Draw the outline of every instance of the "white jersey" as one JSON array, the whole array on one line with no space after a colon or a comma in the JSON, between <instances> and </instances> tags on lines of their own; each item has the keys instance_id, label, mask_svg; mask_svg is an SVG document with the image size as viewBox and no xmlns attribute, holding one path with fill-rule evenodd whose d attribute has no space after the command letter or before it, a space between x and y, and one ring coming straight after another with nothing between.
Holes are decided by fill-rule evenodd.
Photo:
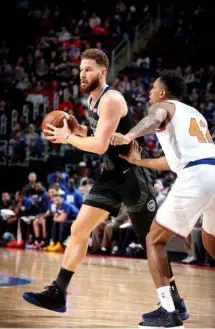
<instances>
[{"instance_id":1,"label":"white jersey","mask_svg":"<svg viewBox=\"0 0 215 329\"><path fill-rule=\"evenodd\" d=\"M160 143L169 165L172 171L179 173L189 162L201 159L210 158L215 158L215 146L209 132L207 122L201 113L196 110L196 109L178 101L172 100L166 101L175 105L175 112L170 122L162 129L156 130L156 134Z\"/></svg>"}]
</instances>

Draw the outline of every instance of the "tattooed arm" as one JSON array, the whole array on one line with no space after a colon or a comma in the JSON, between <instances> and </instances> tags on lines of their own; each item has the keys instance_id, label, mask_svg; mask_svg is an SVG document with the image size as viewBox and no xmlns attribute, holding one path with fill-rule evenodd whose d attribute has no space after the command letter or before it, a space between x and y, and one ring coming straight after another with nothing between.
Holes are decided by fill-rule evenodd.
<instances>
[{"instance_id":1,"label":"tattooed arm","mask_svg":"<svg viewBox=\"0 0 215 329\"><path fill-rule=\"evenodd\" d=\"M174 106L175 105L168 103L162 102L151 106L148 110L148 115L145 117L133 128L125 135L117 134L117 133L112 136L109 142L113 145L117 145L128 144L133 140L137 139L138 137L146 135L151 133L155 131L165 120L167 118L168 110Z\"/></svg>"}]
</instances>

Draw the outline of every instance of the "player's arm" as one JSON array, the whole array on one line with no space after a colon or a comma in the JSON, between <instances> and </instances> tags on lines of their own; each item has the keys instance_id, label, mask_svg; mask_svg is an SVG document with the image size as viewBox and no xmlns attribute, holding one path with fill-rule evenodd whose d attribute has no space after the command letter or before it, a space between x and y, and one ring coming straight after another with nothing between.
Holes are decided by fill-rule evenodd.
<instances>
[{"instance_id":1,"label":"player's arm","mask_svg":"<svg viewBox=\"0 0 215 329\"><path fill-rule=\"evenodd\" d=\"M127 107L126 103L124 99L120 94L116 93L107 93L102 99L100 103L99 112L99 119L97 123L97 127L93 137L82 137L76 136L68 131L68 128L66 120L64 120L64 128L56 128L48 124L47 126L53 130L43 130L53 136L47 136L47 139L53 142L58 143L68 143L81 150L99 154L103 154L107 149L109 145L109 140L110 138L116 130L118 125L121 118L126 115L127 111Z\"/></svg>"},{"instance_id":2,"label":"player's arm","mask_svg":"<svg viewBox=\"0 0 215 329\"><path fill-rule=\"evenodd\" d=\"M88 137L83 138L72 135L70 135L68 139L68 143L72 144L73 146L82 150L91 152L99 154L103 154L107 149L109 145L109 139L116 130L119 123L121 117L125 115L127 111L127 107L125 101L121 95L117 93L112 93L104 96L101 101L99 109L99 118L94 136Z\"/></svg>"},{"instance_id":3,"label":"player's arm","mask_svg":"<svg viewBox=\"0 0 215 329\"><path fill-rule=\"evenodd\" d=\"M145 159L137 159L133 161L133 164L147 168L148 168L159 171L166 171L171 170L169 166L165 156L162 157L154 159L153 158Z\"/></svg>"},{"instance_id":4,"label":"player's arm","mask_svg":"<svg viewBox=\"0 0 215 329\"><path fill-rule=\"evenodd\" d=\"M116 134L111 137L110 143L113 145L129 144L131 141L137 139L138 137L146 135L154 132L165 120L167 118L168 112L174 105L169 103L162 102L157 104L156 104L149 107L148 111L148 115L141 120L136 126L129 131L126 135Z\"/></svg>"},{"instance_id":5,"label":"player's arm","mask_svg":"<svg viewBox=\"0 0 215 329\"><path fill-rule=\"evenodd\" d=\"M171 170L165 156L158 158L155 159L151 158L145 159L141 159L141 148L137 142L138 141L132 141L130 149L128 154L126 155L120 155L120 156L132 164L136 165L137 166L141 166L147 168L154 169L152 170L162 171Z\"/></svg>"}]
</instances>

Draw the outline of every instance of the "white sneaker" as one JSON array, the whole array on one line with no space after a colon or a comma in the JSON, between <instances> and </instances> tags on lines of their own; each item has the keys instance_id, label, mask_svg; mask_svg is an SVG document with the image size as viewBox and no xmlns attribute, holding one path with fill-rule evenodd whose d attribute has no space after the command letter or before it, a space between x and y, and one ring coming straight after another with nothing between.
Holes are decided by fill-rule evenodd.
<instances>
[{"instance_id":1,"label":"white sneaker","mask_svg":"<svg viewBox=\"0 0 215 329\"><path fill-rule=\"evenodd\" d=\"M63 241L63 245L66 246L67 246L68 242L69 242L70 236L68 236L66 240Z\"/></svg>"},{"instance_id":2,"label":"white sneaker","mask_svg":"<svg viewBox=\"0 0 215 329\"><path fill-rule=\"evenodd\" d=\"M196 260L195 256L190 256L186 257L186 258L182 260L182 263L189 264L196 262Z\"/></svg>"}]
</instances>

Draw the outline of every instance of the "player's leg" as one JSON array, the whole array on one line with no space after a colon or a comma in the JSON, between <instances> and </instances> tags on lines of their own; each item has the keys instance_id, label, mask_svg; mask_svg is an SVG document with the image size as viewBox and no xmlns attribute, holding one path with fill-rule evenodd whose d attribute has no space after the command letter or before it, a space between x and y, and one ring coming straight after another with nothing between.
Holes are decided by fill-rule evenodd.
<instances>
[{"instance_id":1,"label":"player's leg","mask_svg":"<svg viewBox=\"0 0 215 329\"><path fill-rule=\"evenodd\" d=\"M117 215L121 205L121 203L109 189L98 183L95 183L86 198L76 219L71 228L71 237L64 254L62 266L56 279L47 290L41 293L25 293L23 296L25 300L37 306L49 309L58 312L66 312L66 294L67 288L75 271L85 257L87 250L90 235L93 229L102 222L108 216L109 212L114 216Z\"/></svg>"},{"instance_id":2,"label":"player's leg","mask_svg":"<svg viewBox=\"0 0 215 329\"><path fill-rule=\"evenodd\" d=\"M168 323L173 327L180 324L176 313L171 290L169 283L169 272L167 256L165 247L174 234L184 237L188 236L201 214L205 206L206 200L202 194L204 192L200 189L194 189L197 185L196 176L183 175L175 181L176 182L167 197L165 201L159 210L156 216L156 222L152 224L150 232L147 236L147 254L150 271L152 275L162 307L162 313L156 321L150 323L151 326L164 326ZM149 323L145 318L145 322L141 323L140 326L145 327Z\"/></svg>"},{"instance_id":3,"label":"player's leg","mask_svg":"<svg viewBox=\"0 0 215 329\"><path fill-rule=\"evenodd\" d=\"M129 186L133 186L137 180L137 185L134 192L134 188L129 190L132 192L132 196L133 198L138 191L140 192L135 204L127 206L129 213L134 229L139 241L146 252L146 237L150 230L150 227L156 214L157 210L157 206L155 196L155 192L152 186L147 187L145 177L142 172L141 168L135 168L134 175L130 174L131 175L130 179L132 182ZM179 310L180 316L183 320L189 319L189 314L187 310L183 300L180 296L176 285L172 269L170 262L168 260L169 266L169 279L175 306ZM161 306L153 312L142 314L143 319L153 319L160 315ZM127 202L133 199L129 197L129 199L125 201L125 205ZM147 190L147 195L143 192Z\"/></svg>"},{"instance_id":4,"label":"player's leg","mask_svg":"<svg viewBox=\"0 0 215 329\"><path fill-rule=\"evenodd\" d=\"M78 267L85 257L87 251L90 235L94 228L98 226L107 217L109 213L105 210L93 207L87 205L83 205L76 220L74 222L71 228L71 236L64 255L62 264L62 268L66 269L70 271L75 272L76 268Z\"/></svg>"},{"instance_id":5,"label":"player's leg","mask_svg":"<svg viewBox=\"0 0 215 329\"><path fill-rule=\"evenodd\" d=\"M215 196L213 196L206 207L203 214L202 234L202 238L203 244L205 248L212 258L215 260L215 225L214 221L215 215Z\"/></svg>"},{"instance_id":6,"label":"player's leg","mask_svg":"<svg viewBox=\"0 0 215 329\"><path fill-rule=\"evenodd\" d=\"M66 291L72 277L75 271L80 264L82 262L86 255L89 239L90 234L93 229L108 216L108 211L101 209L92 207L87 205L83 205L76 219L71 228L71 237L69 242L67 246L63 257L62 266L58 275L55 281L51 285L48 289L41 293L24 293L23 298L27 301L34 305L52 310L58 312L66 312Z\"/></svg>"}]
</instances>

